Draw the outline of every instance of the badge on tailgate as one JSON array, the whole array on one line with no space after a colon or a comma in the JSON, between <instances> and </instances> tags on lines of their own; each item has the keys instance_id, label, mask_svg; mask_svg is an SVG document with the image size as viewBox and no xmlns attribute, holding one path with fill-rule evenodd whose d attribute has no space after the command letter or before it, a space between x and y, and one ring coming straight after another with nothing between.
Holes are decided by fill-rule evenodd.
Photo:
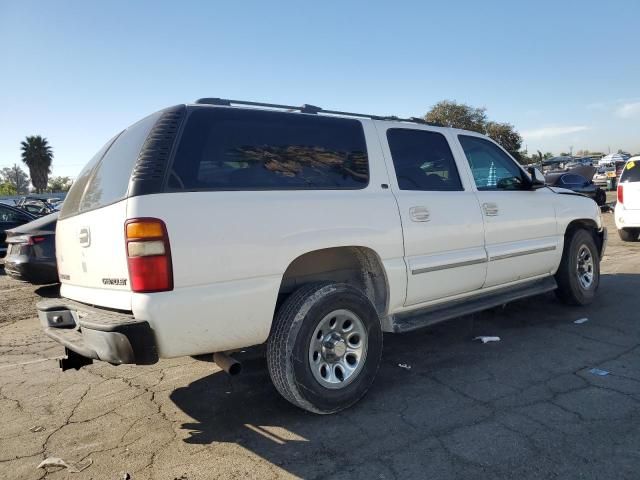
<instances>
[{"instance_id":1,"label":"badge on tailgate","mask_svg":"<svg viewBox=\"0 0 640 480\"><path fill-rule=\"evenodd\" d=\"M78 239L81 246L85 248L90 246L91 242L91 236L89 227L81 227L79 232Z\"/></svg>"}]
</instances>

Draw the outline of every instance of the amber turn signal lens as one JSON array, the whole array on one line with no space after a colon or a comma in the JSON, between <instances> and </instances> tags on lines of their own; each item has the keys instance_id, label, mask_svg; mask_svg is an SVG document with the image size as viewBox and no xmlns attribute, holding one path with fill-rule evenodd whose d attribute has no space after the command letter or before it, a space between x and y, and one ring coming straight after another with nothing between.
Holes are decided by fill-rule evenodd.
<instances>
[{"instance_id":1,"label":"amber turn signal lens","mask_svg":"<svg viewBox=\"0 0 640 480\"><path fill-rule=\"evenodd\" d=\"M133 222L126 225L126 234L128 239L151 238L155 238L162 237L164 232L160 223L149 221L142 221L138 222Z\"/></svg>"}]
</instances>

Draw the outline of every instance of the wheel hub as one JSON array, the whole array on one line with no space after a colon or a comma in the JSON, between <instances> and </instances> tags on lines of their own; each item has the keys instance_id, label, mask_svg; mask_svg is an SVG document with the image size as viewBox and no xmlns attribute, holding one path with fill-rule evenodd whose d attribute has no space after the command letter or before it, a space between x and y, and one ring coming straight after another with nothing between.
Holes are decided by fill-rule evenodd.
<instances>
[{"instance_id":1,"label":"wheel hub","mask_svg":"<svg viewBox=\"0 0 640 480\"><path fill-rule=\"evenodd\" d=\"M323 359L333 362L337 361L345 355L347 351L346 341L337 332L332 332L325 336L322 342L322 355Z\"/></svg>"},{"instance_id":2,"label":"wheel hub","mask_svg":"<svg viewBox=\"0 0 640 480\"><path fill-rule=\"evenodd\" d=\"M594 279L594 261L590 249L585 245L583 245L579 248L578 253L576 267L576 274L580 284L583 289L589 289L593 283Z\"/></svg>"},{"instance_id":3,"label":"wheel hub","mask_svg":"<svg viewBox=\"0 0 640 480\"><path fill-rule=\"evenodd\" d=\"M324 387L334 389L342 388L352 382L361 371L366 357L368 334L363 322L360 318L351 311L340 309L332 312L325 316L318 324L311 339L309 347L309 365L316 380Z\"/></svg>"}]
</instances>

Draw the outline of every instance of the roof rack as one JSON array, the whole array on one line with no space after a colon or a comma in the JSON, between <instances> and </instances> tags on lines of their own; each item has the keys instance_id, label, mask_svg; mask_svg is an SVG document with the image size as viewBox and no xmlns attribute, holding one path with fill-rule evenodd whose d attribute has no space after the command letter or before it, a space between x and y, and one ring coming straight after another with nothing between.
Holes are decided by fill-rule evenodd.
<instances>
[{"instance_id":1,"label":"roof rack","mask_svg":"<svg viewBox=\"0 0 640 480\"><path fill-rule=\"evenodd\" d=\"M288 111L299 111L300 113L315 114L321 113L332 115L338 115L362 118L367 118L375 120L384 120L406 122L435 126L444 126L438 123L428 122L421 118L416 117L402 118L395 116L385 116L329 110L322 109L321 107L307 104L300 106L296 106L237 100L207 97L198 99L195 103L212 105L225 106L239 105L244 106L263 107L273 109L280 109Z\"/></svg>"}]
</instances>

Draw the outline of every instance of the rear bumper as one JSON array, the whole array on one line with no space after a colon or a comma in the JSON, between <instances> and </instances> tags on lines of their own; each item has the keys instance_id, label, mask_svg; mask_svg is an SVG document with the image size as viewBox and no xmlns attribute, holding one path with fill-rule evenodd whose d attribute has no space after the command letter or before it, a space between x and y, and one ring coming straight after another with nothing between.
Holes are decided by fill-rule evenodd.
<instances>
[{"instance_id":1,"label":"rear bumper","mask_svg":"<svg viewBox=\"0 0 640 480\"><path fill-rule=\"evenodd\" d=\"M629 228L640 228L640 209L627 209L617 204L614 213L616 226L618 229Z\"/></svg>"},{"instance_id":2,"label":"rear bumper","mask_svg":"<svg viewBox=\"0 0 640 480\"><path fill-rule=\"evenodd\" d=\"M115 312L86 305L63 298L42 301L37 304L38 314L44 333L78 355L91 359L104 361L113 364L129 364L148 365L158 362L158 356L154 334L148 322L136 320L131 314Z\"/></svg>"}]
</instances>

